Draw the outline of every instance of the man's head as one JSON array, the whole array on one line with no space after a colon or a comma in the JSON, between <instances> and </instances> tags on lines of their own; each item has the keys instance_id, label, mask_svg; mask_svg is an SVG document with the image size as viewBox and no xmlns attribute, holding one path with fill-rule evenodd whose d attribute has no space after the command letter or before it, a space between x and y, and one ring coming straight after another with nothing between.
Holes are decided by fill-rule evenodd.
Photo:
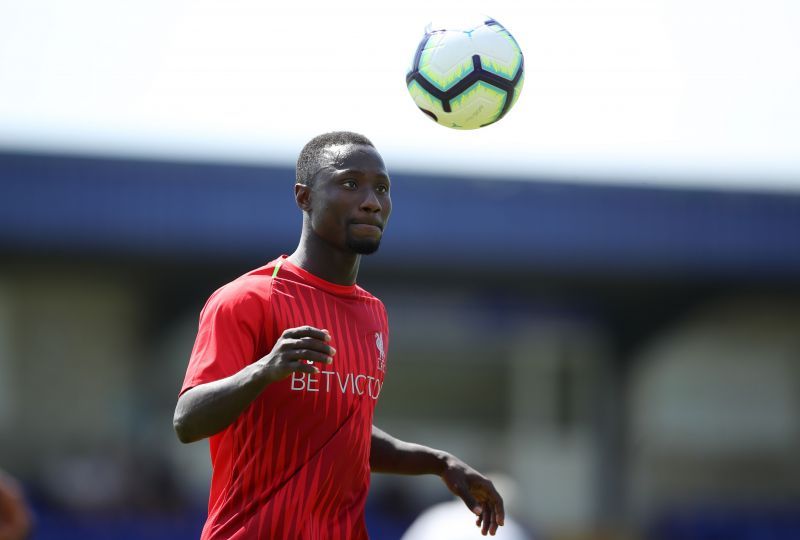
<instances>
[{"instance_id":1,"label":"man's head","mask_svg":"<svg viewBox=\"0 0 800 540\"><path fill-rule=\"evenodd\" d=\"M299 155L296 166L296 183L311 186L316 173L328 163L326 153L327 148L335 146L356 145L367 146L375 148L372 142L366 137L357 133L346 131L336 131L319 135L310 140L303 148Z\"/></svg>"},{"instance_id":2,"label":"man's head","mask_svg":"<svg viewBox=\"0 0 800 540\"><path fill-rule=\"evenodd\" d=\"M383 160L371 142L365 136L350 132L333 132L317 136L305 145L297 161L295 193L298 206L304 211L304 225L307 233L311 234L337 249L362 254L372 253L378 249L384 227L391 213L390 182Z\"/></svg>"}]
</instances>

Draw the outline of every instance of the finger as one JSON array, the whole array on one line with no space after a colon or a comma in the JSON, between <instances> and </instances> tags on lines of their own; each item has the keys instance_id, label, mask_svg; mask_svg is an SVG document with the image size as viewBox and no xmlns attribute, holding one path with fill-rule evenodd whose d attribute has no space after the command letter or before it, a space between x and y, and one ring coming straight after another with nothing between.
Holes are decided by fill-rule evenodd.
<instances>
[{"instance_id":1,"label":"finger","mask_svg":"<svg viewBox=\"0 0 800 540\"><path fill-rule=\"evenodd\" d=\"M461 498L467 506L475 515L480 517L484 509L472 495L466 485L462 483L457 485L457 493Z\"/></svg>"},{"instance_id":2,"label":"finger","mask_svg":"<svg viewBox=\"0 0 800 540\"><path fill-rule=\"evenodd\" d=\"M483 513L483 517L481 530L481 534L485 537L488 533L491 525L492 517L492 513L490 507L487 505Z\"/></svg>"},{"instance_id":3,"label":"finger","mask_svg":"<svg viewBox=\"0 0 800 540\"><path fill-rule=\"evenodd\" d=\"M317 351L306 349L295 349L282 353L283 358L292 361L303 360L307 360L311 362L317 362L325 364L330 364L333 360L331 356Z\"/></svg>"},{"instance_id":4,"label":"finger","mask_svg":"<svg viewBox=\"0 0 800 540\"><path fill-rule=\"evenodd\" d=\"M323 341L330 341L330 333L325 329L321 329L310 326L302 326L299 327L287 329L282 333L282 337L296 339L307 337L314 338Z\"/></svg>"},{"instance_id":5,"label":"finger","mask_svg":"<svg viewBox=\"0 0 800 540\"><path fill-rule=\"evenodd\" d=\"M329 356L333 356L336 352L334 348L324 341L314 338L307 337L303 338L295 339L292 338L283 340L281 346L283 350L302 349L316 350Z\"/></svg>"},{"instance_id":6,"label":"finger","mask_svg":"<svg viewBox=\"0 0 800 540\"><path fill-rule=\"evenodd\" d=\"M498 520L498 515L497 513L494 509L492 512L492 517L490 526L489 530L489 534L493 536L495 535L498 529L499 525Z\"/></svg>"},{"instance_id":7,"label":"finger","mask_svg":"<svg viewBox=\"0 0 800 540\"><path fill-rule=\"evenodd\" d=\"M492 502L493 510L496 516L496 521L499 526L505 525L504 524L505 513L504 508L504 502L502 498L499 493L495 490L493 490Z\"/></svg>"}]
</instances>

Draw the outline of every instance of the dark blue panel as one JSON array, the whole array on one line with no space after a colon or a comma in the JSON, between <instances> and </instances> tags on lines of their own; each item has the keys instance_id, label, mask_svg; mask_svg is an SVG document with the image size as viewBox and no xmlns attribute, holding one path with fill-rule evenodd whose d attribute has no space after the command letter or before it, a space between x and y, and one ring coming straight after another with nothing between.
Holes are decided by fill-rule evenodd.
<instances>
[{"instance_id":1,"label":"dark blue panel","mask_svg":"<svg viewBox=\"0 0 800 540\"><path fill-rule=\"evenodd\" d=\"M3 190L0 205L0 238L5 244L71 249L98 249L119 252L230 255L252 252L264 243L277 244L276 240L296 235L302 221L292 198L293 175L287 170L241 167L10 155L0 155L0 184Z\"/></svg>"},{"instance_id":2,"label":"dark blue panel","mask_svg":"<svg viewBox=\"0 0 800 540\"><path fill-rule=\"evenodd\" d=\"M395 174L393 178L394 211L377 264L413 264L417 266L468 265L483 269L494 260L522 268L545 267L552 270L607 270L783 274L800 272L800 196L699 190L605 186L544 182L488 181ZM302 219L292 197L293 170L283 168L198 164L0 153L0 243L8 248L73 250L82 252L219 257L270 257L277 251L290 251L296 243Z\"/></svg>"},{"instance_id":3,"label":"dark blue panel","mask_svg":"<svg viewBox=\"0 0 800 540\"><path fill-rule=\"evenodd\" d=\"M483 182L454 181L410 182L405 191L397 190L395 207L399 209L406 200L414 212L397 214L397 220L409 234L401 235L399 241L423 250L431 257L447 257L449 252L473 255L475 264L483 264L486 256L500 257L513 263L528 265L557 263L572 268L583 266L615 268L671 268L680 269L707 268L779 271L800 269L800 197L784 195L539 183Z\"/></svg>"}]
</instances>

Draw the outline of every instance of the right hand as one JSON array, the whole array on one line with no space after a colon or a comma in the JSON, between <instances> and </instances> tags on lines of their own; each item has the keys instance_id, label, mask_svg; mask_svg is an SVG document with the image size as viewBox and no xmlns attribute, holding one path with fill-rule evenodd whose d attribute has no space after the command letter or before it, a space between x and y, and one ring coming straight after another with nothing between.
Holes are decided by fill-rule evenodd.
<instances>
[{"instance_id":1,"label":"right hand","mask_svg":"<svg viewBox=\"0 0 800 540\"><path fill-rule=\"evenodd\" d=\"M284 379L295 372L310 373L320 373L319 369L311 363L331 364L336 353L335 349L328 344L331 338L327 330L315 328L310 326L304 326L295 328L286 329L278 339L270 353L256 362L268 373L269 379L274 382Z\"/></svg>"}]
</instances>

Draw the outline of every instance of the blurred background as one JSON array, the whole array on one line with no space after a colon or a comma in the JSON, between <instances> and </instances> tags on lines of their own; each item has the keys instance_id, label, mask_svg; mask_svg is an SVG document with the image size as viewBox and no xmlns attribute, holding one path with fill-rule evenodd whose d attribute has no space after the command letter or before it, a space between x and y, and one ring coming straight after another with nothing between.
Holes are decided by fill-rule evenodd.
<instances>
[{"instance_id":1,"label":"blurred background","mask_svg":"<svg viewBox=\"0 0 800 540\"><path fill-rule=\"evenodd\" d=\"M422 0L383 5L355 1L268 6L255 2L0 1L0 467L22 483L35 520L34 538L196 538L204 522L210 472L207 442L180 445L170 423L203 303L218 286L296 247L301 220L292 195L294 158L308 139L327 130L362 131L376 143L392 173L394 210L380 253L363 260L359 282L387 304L392 332L387 381L376 410L376 423L397 437L450 450L478 468L505 477L511 515L536 539L764 540L800 538L800 126L800 7L788 1L526 2L440 2L444 18L455 9L492 14L514 34L526 55L526 85L516 107L499 123L471 133L448 130L426 120L406 94L402 80L426 22L437 15ZM373 476L367 520L373 539L398 539L421 511L450 497L438 479Z\"/></svg>"}]
</instances>

